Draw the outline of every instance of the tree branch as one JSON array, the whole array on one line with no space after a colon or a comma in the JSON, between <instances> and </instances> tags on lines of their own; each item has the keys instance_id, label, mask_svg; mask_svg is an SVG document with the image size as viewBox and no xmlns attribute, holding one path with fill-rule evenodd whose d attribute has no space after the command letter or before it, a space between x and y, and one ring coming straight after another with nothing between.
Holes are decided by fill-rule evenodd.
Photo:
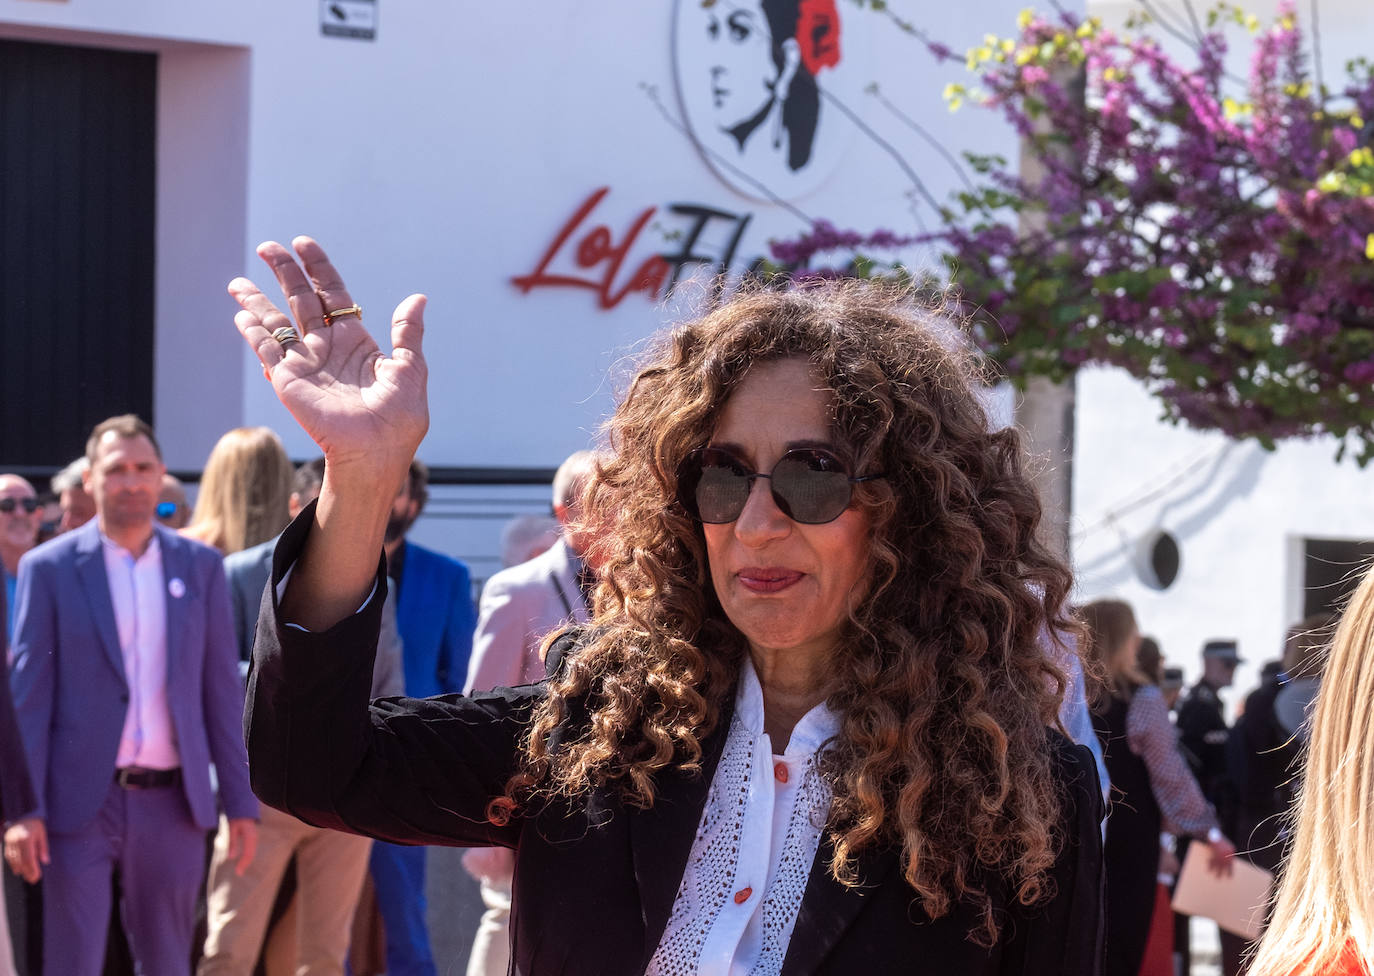
<instances>
[{"instance_id":1,"label":"tree branch","mask_svg":"<svg viewBox=\"0 0 1374 976\"><path fill-rule=\"evenodd\" d=\"M943 158L950 164L970 192L977 192L977 188L956 156L934 137L931 133L902 111L875 86L871 92L884 107L915 132Z\"/></svg>"},{"instance_id":2,"label":"tree branch","mask_svg":"<svg viewBox=\"0 0 1374 976\"><path fill-rule=\"evenodd\" d=\"M1323 72L1319 18L1319 0L1311 0L1310 6L1311 14L1311 31L1313 51L1313 66L1319 95L1325 102L1326 94L1326 89Z\"/></svg>"},{"instance_id":3,"label":"tree branch","mask_svg":"<svg viewBox=\"0 0 1374 976\"><path fill-rule=\"evenodd\" d=\"M879 135L856 113L827 90L821 89L822 96L853 122L856 127L889 155L903 172L919 195L924 199L937 216L942 212L940 206L913 168L895 147ZM923 234L927 230L918 214L912 212L920 230Z\"/></svg>"}]
</instances>

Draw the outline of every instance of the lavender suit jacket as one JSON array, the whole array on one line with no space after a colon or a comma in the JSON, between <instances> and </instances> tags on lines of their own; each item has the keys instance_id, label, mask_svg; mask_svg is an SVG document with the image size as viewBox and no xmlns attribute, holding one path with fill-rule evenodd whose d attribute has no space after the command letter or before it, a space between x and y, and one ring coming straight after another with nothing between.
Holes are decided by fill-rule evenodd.
<instances>
[{"instance_id":1,"label":"lavender suit jacket","mask_svg":"<svg viewBox=\"0 0 1374 976\"><path fill-rule=\"evenodd\" d=\"M39 804L34 814L44 819L50 832L67 833L81 829L97 814L112 782L129 696L97 520L34 549L20 559L11 688ZM214 764L224 810L230 818L257 818L259 806L250 791L240 722L244 698L224 569L219 552L155 525L161 549L166 595L167 685L170 714L182 765L182 784L193 823L206 830L214 827L218 814L210 767Z\"/></svg>"}]
</instances>

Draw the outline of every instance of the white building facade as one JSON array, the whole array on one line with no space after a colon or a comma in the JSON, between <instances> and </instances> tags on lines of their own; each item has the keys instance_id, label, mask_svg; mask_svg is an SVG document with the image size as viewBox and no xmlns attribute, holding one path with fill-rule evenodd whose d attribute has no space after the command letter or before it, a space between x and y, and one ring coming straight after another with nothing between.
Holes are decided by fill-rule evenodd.
<instances>
[{"instance_id":1,"label":"white building facade","mask_svg":"<svg viewBox=\"0 0 1374 976\"><path fill-rule=\"evenodd\" d=\"M741 272L776 239L795 236L817 217L841 227L913 234L936 223L930 200L945 202L960 178L938 150L1014 153L1013 137L991 112L948 112L940 92L963 72L939 63L887 15L844 0L806 4L809 32L778 56L757 7L723 1L575 2L539 7L363 0L218 4L144 0L0 0L0 40L155 52L157 59L153 413L171 468L196 471L224 429L262 423L279 430L294 458L315 452L278 403L234 330L225 282L244 272L266 283L254 245L307 232L328 247L384 348L390 309L410 291L427 292L432 426L420 456L454 483L438 487L418 537L469 561L479 580L497 568L497 535L506 517L547 507L547 474L570 452L590 444L640 343L666 322L690 314L707 293L702 276ZM1252 663L1276 656L1284 628L1302 614L1315 540L1374 540L1369 473L1334 461L1331 443L1285 445L1276 453L1158 424L1156 407L1133 381L1109 371L1080 376L1073 474L1073 546L1082 600L1115 594L1131 601L1170 659L1193 669L1205 638L1234 635ZM1011 34L1022 0L973 0L950 7L894 3L893 9L957 51L988 33ZM809 155L799 165L789 151L802 137L768 122L748 133L741 126L785 67L813 75L819 94ZM1173 534L1182 553L1178 580L1161 592L1140 581L1134 561L1139 539L1161 529ZM1322 5L1326 62L1337 66L1367 32L1369 15L1353 0ZM1098 3L1093 10L1118 21L1131 4Z\"/></svg>"},{"instance_id":2,"label":"white building facade","mask_svg":"<svg viewBox=\"0 0 1374 976\"><path fill-rule=\"evenodd\" d=\"M547 508L549 470L591 441L639 344L666 322L688 315L710 294L701 280L720 271L738 275L777 238L793 237L818 217L842 227L910 234L936 225L930 201L945 202L960 177L932 146L1011 153L1015 142L990 113L948 113L941 92L962 70L941 64L888 17L845 0L807 0L786 44L775 44L761 7L693 0L574 2L526 10L493 5L355 0L284 4L250 0L231 5L150 0L0 0L0 40L154 52L157 57L153 416L171 469L196 471L222 431L241 424L267 424L281 433L293 457L308 458L314 449L279 405L235 331L225 283L236 274L268 278L253 249L260 240L311 234L327 247L384 348L394 303L414 290L430 295L427 330L432 425L419 456L458 485L439 489L418 536L469 561L479 579L494 570L500 524L511 514ZM970 0L921 25L956 51L1015 23L1017 0ZM782 128L774 114L749 132L747 123L783 74L815 78L814 132L807 136Z\"/></svg>"}]
</instances>

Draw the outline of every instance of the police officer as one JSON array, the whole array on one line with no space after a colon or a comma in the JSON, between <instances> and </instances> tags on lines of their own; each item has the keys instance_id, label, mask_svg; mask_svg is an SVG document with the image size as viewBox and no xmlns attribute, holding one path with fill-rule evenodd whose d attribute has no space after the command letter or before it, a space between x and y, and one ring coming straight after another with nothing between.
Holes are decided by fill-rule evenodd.
<instances>
[{"instance_id":1,"label":"police officer","mask_svg":"<svg viewBox=\"0 0 1374 976\"><path fill-rule=\"evenodd\" d=\"M1224 707L1219 695L1220 690L1233 685L1236 666L1241 662L1235 639L1215 639L1205 642L1202 652L1203 675L1179 704L1177 719L1180 745L1204 794L1216 810L1222 833L1229 837L1235 837L1235 789L1228 768L1227 745L1230 731L1224 716ZM1190 950L1186 916L1176 916L1175 940L1177 969L1185 975L1190 971ZM1228 933L1221 932L1225 976L1232 976L1242 943ZM1186 851L1186 845L1181 845L1180 856Z\"/></svg>"},{"instance_id":2,"label":"police officer","mask_svg":"<svg viewBox=\"0 0 1374 976\"><path fill-rule=\"evenodd\" d=\"M1235 670L1241 659L1238 654L1236 640L1207 640L1202 652L1203 676L1192 688L1179 707L1177 722L1181 744L1186 751L1196 777L1204 793L1216 808L1224 830L1229 830L1228 815L1234 811L1227 765L1227 743L1229 732L1219 691L1233 684Z\"/></svg>"}]
</instances>

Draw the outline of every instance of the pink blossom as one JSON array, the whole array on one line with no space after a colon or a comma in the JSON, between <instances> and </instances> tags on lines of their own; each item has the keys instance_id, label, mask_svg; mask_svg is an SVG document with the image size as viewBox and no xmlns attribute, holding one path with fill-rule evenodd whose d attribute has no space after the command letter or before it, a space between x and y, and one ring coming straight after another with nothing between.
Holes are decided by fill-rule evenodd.
<instances>
[{"instance_id":1,"label":"pink blossom","mask_svg":"<svg viewBox=\"0 0 1374 976\"><path fill-rule=\"evenodd\" d=\"M1053 374L1091 363L1115 364L1147 382L1170 417L1240 437L1278 438L1333 433L1353 439L1363 460L1374 459L1374 264L1364 254L1374 227L1374 199L1318 180L1346 169L1348 156L1365 138L1347 122L1342 110L1374 119L1374 77L1352 74L1332 106L1314 83L1303 53L1308 47L1287 0L1277 24L1252 39L1246 92L1235 92L1222 73L1231 56L1221 30L1201 37L1190 62L1178 60L1150 37L1123 38L1101 30L1059 47L1066 75L1081 66L1091 87L1086 101L1071 96L1053 65L1000 63L979 67L987 107L1003 119L1038 160L1034 182L1023 177L1015 161L985 169L929 233L840 230L821 220L795 239L771 243L774 259L816 275L847 273L853 255L918 241L943 251L982 349L1013 375ZM1019 36L1020 45L1039 47L1078 22L1066 14L1061 25L1034 18ZM1241 113L1222 102L1231 93L1249 107ZM1043 134L1044 114L1055 122L1052 138ZM811 268L830 254L836 265Z\"/></svg>"}]
</instances>

